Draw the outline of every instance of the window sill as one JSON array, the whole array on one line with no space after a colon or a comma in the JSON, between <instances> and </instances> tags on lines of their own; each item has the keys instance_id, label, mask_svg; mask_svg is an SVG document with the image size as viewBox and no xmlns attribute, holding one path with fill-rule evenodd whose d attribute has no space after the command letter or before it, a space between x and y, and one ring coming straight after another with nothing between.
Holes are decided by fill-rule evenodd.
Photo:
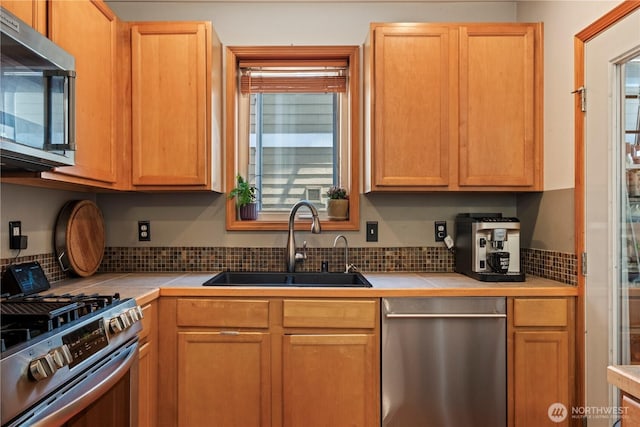
<instances>
[{"instance_id":1,"label":"window sill","mask_svg":"<svg viewBox=\"0 0 640 427\"><path fill-rule=\"evenodd\" d=\"M241 220L237 219L236 208L233 200L228 200L226 208L226 229L229 231L284 231L288 230L289 213L273 214L260 214L258 220ZM348 220L330 220L326 218L326 213L320 214L321 226L322 231L356 231L360 229L359 220L359 203L351 199L349 208L350 216ZM299 212L304 218L295 217L295 230L309 230L311 222L310 218L306 218L306 212Z\"/></svg>"}]
</instances>

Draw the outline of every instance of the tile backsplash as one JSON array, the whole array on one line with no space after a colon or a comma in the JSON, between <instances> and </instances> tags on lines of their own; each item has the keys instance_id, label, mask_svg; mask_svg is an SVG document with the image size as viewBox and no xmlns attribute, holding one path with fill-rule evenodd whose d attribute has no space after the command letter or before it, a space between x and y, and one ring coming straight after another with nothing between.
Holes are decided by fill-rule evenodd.
<instances>
[{"instance_id":1,"label":"tile backsplash","mask_svg":"<svg viewBox=\"0 0 640 427\"><path fill-rule=\"evenodd\" d=\"M283 271L285 267L285 248L203 247L107 247L98 272L162 272L217 271L231 270L240 271ZM454 272L455 255L443 247L349 247L349 263L355 265L362 272ZM521 268L525 273L573 285L577 283L577 260L574 254L535 249L521 249ZM322 262L328 261L330 271L343 271L345 267L343 246L335 248L307 248L307 259L297 267L297 271L320 271ZM67 277L56 261L54 253L14 258L0 259L0 268L3 272L5 267L13 262L39 261L50 282L54 283Z\"/></svg>"}]
</instances>

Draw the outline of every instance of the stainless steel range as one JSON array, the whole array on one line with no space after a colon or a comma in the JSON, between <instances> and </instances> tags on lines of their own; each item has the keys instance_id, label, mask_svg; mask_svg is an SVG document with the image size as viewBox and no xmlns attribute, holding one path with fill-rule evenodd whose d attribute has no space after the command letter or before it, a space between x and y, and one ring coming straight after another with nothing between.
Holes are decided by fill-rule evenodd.
<instances>
[{"instance_id":1,"label":"stainless steel range","mask_svg":"<svg viewBox=\"0 0 640 427\"><path fill-rule=\"evenodd\" d=\"M49 293L49 284L37 263L26 263L8 267L2 278L2 298L0 302L0 336L2 347L0 364L1 382L1 416L2 426L60 425L75 417L81 416L83 411L106 394L124 378L127 382L127 390L132 389L123 405L132 408L123 416L128 419L125 425L136 425L136 384L138 349L137 335L141 328L142 311L133 299L122 299L117 295L58 295ZM104 425L122 425L122 420L115 420Z\"/></svg>"}]
</instances>

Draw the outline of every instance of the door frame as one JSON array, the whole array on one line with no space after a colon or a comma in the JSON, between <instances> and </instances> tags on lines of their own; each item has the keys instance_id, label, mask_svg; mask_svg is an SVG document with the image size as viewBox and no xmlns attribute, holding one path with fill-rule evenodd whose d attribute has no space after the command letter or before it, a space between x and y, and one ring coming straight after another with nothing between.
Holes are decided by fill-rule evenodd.
<instances>
[{"instance_id":1,"label":"door frame","mask_svg":"<svg viewBox=\"0 0 640 427\"><path fill-rule=\"evenodd\" d=\"M585 183L585 118L581 108L581 93L576 91L574 101L574 129L575 151L575 191L574 195L575 211L575 251L577 259L577 280L578 294L576 312L576 379L576 404L582 408L585 403L585 326L585 276L583 272L583 262L582 255L585 251L585 219L586 215L585 208L586 192ZM634 0L626 0L617 6L574 36L574 89L583 88L585 83L585 66L584 50L585 44L636 10L640 8L640 1Z\"/></svg>"}]
</instances>

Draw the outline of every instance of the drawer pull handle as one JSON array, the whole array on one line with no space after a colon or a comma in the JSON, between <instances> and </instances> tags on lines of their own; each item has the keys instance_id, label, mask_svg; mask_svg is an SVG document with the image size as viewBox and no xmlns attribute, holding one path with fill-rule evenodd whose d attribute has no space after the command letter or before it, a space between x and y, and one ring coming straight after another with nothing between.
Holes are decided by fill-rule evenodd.
<instances>
[{"instance_id":1,"label":"drawer pull handle","mask_svg":"<svg viewBox=\"0 0 640 427\"><path fill-rule=\"evenodd\" d=\"M384 315L387 318L452 318L506 318L506 314L433 314L409 313L405 314L393 313L388 313Z\"/></svg>"}]
</instances>

